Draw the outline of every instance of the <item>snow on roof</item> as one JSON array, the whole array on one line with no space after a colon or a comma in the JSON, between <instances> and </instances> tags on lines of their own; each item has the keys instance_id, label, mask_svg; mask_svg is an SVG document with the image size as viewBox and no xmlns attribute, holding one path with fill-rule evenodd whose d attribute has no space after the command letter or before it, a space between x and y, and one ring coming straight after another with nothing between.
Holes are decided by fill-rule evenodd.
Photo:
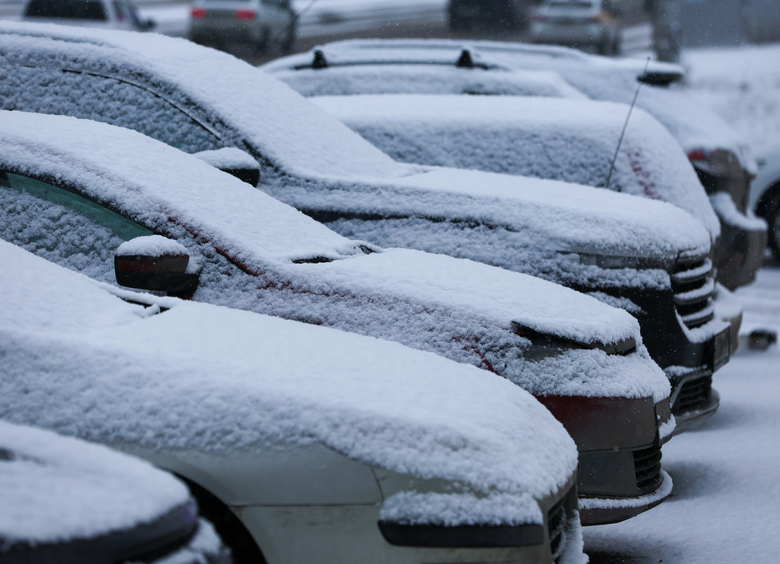
<instances>
[{"instance_id":1,"label":"snow on roof","mask_svg":"<svg viewBox=\"0 0 780 564\"><path fill-rule=\"evenodd\" d=\"M601 187L605 185L611 163L629 109L627 105L604 102L542 98L399 95L329 97L313 98L312 101L342 121L395 159L411 163L466 168L560 180ZM632 113L610 184L611 189L671 203L689 212L707 228L713 241L720 235L720 224L692 166L679 145L663 126L640 108Z\"/></svg>"},{"instance_id":2,"label":"snow on roof","mask_svg":"<svg viewBox=\"0 0 780 564\"><path fill-rule=\"evenodd\" d=\"M83 193L165 233L174 224L205 238L209 246L252 272L267 273L270 279L251 278L244 272L222 271L227 266L212 261L202 274L197 299L319 323L400 342L474 364L474 353L467 355L460 337L478 335L492 346L508 336L512 320L541 332L585 343L613 344L630 338L641 344L638 322L627 313L560 286L479 263L413 251L392 249L366 255L352 242L271 197L189 155L133 131L70 117L6 112L0 132L0 165L13 164L20 173L64 179ZM541 364L528 368L520 357L513 360L505 375L534 393L643 397L651 395L659 400L668 395L668 382L656 365L642 355L631 355L632 368L628 371L617 358L607 359L603 368L582 373L576 360L547 373ZM545 236L552 222L558 230L575 231L575 241L594 229L598 237L621 228L641 239L651 224L641 211L626 205L619 211L624 223L606 227L590 194L578 197L549 181L553 192L552 197L516 207L530 227ZM493 183L489 212L496 213L507 205L493 194L512 194L516 184L498 185L514 178L454 170L478 186L485 177ZM458 178L441 168L430 184L458 189ZM474 208L474 199L463 186L464 196L456 200L456 207ZM311 264L294 264L292 260L323 257L336 260ZM576 212L556 205L549 212L550 201L567 200ZM595 194L634 201L631 197L588 189ZM410 190L411 198L398 198L416 206L420 191ZM290 286L290 291L269 291L263 284ZM494 361L506 364L502 352ZM358 194L347 193L352 203ZM427 198L436 192L424 190ZM638 242L629 238L628 247Z\"/></svg>"},{"instance_id":3,"label":"snow on roof","mask_svg":"<svg viewBox=\"0 0 780 564\"><path fill-rule=\"evenodd\" d=\"M134 527L139 524L150 522L187 501L190 497L187 488L170 474L156 469L148 463L103 447L41 430L0 421L0 551L4 543L25 542L55 542L96 536ZM31 287L38 304L39 318L45 311L48 294L40 295ZM97 304L89 309L98 309L103 301L119 301L106 295L97 297ZM106 314L93 313L93 319L106 319ZM28 304L19 303L28 312L34 309ZM4 370L4 380L8 381L11 375ZM15 419L34 419L34 415ZM78 308L75 302L69 305L74 310ZM3 242L3 251L9 245ZM59 299L68 298L59 293Z\"/></svg>"},{"instance_id":4,"label":"snow on roof","mask_svg":"<svg viewBox=\"0 0 780 564\"><path fill-rule=\"evenodd\" d=\"M9 346L0 387L0 417L19 423L33 424L96 441L154 448L226 452L238 449L261 453L273 448L320 443L351 458L389 470L421 477L460 481L473 490L506 492L538 499L558 489L570 478L577 465L576 448L560 424L530 395L509 382L478 369L385 341L226 308L168 299L169 312L140 314L129 322L131 306L110 295L90 279L57 266L4 242L0 242L4 267L0 272L0 292L16 305L0 310L0 335ZM52 311L47 326L40 325L42 315L27 316L35 307L48 307L42 296L68 303ZM80 309L85 314L79 332L71 331L70 310ZM113 314L115 324L102 323ZM91 326L91 318L102 322Z\"/></svg>"},{"instance_id":5,"label":"snow on roof","mask_svg":"<svg viewBox=\"0 0 780 564\"><path fill-rule=\"evenodd\" d=\"M409 172L408 167L396 163L337 121L307 102L290 88L248 64L226 53L200 46L186 40L154 34L5 21L0 23L0 59L4 57L16 64L55 65L101 72L124 79L128 77L152 84L169 94L184 96L206 108L212 118L226 123L275 165L292 173L340 176L400 176Z\"/></svg>"}]
</instances>

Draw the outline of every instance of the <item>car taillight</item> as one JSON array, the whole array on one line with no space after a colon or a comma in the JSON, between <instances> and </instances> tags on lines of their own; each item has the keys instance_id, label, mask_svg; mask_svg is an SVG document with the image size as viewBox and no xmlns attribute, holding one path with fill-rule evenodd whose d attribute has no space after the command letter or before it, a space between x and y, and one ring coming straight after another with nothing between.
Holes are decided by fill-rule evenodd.
<instances>
[{"instance_id":1,"label":"car taillight","mask_svg":"<svg viewBox=\"0 0 780 564\"><path fill-rule=\"evenodd\" d=\"M236 19L241 20L254 20L256 15L254 10L248 9L237 9L234 13Z\"/></svg>"},{"instance_id":2,"label":"car taillight","mask_svg":"<svg viewBox=\"0 0 780 564\"><path fill-rule=\"evenodd\" d=\"M198 7L193 7L190 12L191 18L196 19L200 19L205 18L206 14L206 10L204 8Z\"/></svg>"},{"instance_id":3,"label":"car taillight","mask_svg":"<svg viewBox=\"0 0 780 564\"><path fill-rule=\"evenodd\" d=\"M687 155L690 161L695 161L706 162L707 156L703 150L692 150Z\"/></svg>"}]
</instances>

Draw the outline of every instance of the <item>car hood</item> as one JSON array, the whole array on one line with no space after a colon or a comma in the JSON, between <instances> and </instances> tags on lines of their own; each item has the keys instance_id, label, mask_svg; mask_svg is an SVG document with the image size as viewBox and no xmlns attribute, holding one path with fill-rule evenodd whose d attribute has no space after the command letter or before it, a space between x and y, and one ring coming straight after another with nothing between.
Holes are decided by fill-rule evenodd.
<instances>
[{"instance_id":1,"label":"car hood","mask_svg":"<svg viewBox=\"0 0 780 564\"><path fill-rule=\"evenodd\" d=\"M380 95L376 96L340 96L313 98L314 102L393 157L405 162L484 170L568 181L598 187L604 187L629 107L622 104L583 100L504 96L487 98L478 96ZM668 202L683 209L700 221L710 233L712 242L720 236L720 223L695 172L680 146L664 127L642 109L636 109L625 132L610 184L611 190ZM470 143L461 142L467 136Z\"/></svg>"},{"instance_id":2,"label":"car hood","mask_svg":"<svg viewBox=\"0 0 780 564\"><path fill-rule=\"evenodd\" d=\"M478 369L385 341L236 310L116 290L47 262L9 244L0 241L4 267L0 273L0 289L14 306L0 310L0 337L3 343L4 376L0 384L0 418L32 424L97 441L159 449L256 452L319 443L364 463L417 477L453 480L475 491L514 493L529 506L563 486L577 466L576 448L560 424L530 395L509 382ZM145 309L119 300L113 293L151 306Z\"/></svg>"},{"instance_id":3,"label":"car hood","mask_svg":"<svg viewBox=\"0 0 780 564\"><path fill-rule=\"evenodd\" d=\"M522 233L533 247L563 252L591 253L639 258L670 265L678 258L695 257L708 254L711 247L710 234L690 214L668 203L564 182L468 170L429 167L426 172L390 181L378 181L371 184L349 183L332 179L326 187L307 185L274 185L263 187L272 195L299 209L332 212L342 215L401 217L412 216L487 224Z\"/></svg>"},{"instance_id":4,"label":"car hood","mask_svg":"<svg viewBox=\"0 0 780 564\"><path fill-rule=\"evenodd\" d=\"M58 436L50 432L0 421L0 497L3 501L0 510L0 543L5 551L9 545L65 542L76 539L85 539L133 528L138 525L152 522L171 510L188 503L189 493L186 487L171 475L156 469L147 463L104 447L71 438ZM27 420L32 423L41 414L17 416L3 409L3 419ZM3 380L7 385L15 369L4 363ZM10 245L2 241L3 259ZM37 307L44 309L48 293ZM188 517L191 523L197 518L194 512ZM41 351L28 351L31 356L40 355ZM12 259L9 269L19 265ZM13 255L24 253L14 248ZM2 401L7 404L11 397L7 396ZM6 324L3 338L10 327ZM32 388L41 391L37 385Z\"/></svg>"}]
</instances>

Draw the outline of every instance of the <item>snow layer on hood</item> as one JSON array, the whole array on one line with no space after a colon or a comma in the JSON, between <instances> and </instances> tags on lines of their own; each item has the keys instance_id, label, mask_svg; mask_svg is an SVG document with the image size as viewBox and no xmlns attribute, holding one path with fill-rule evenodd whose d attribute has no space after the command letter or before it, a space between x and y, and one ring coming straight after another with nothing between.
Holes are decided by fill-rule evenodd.
<instances>
[{"instance_id":1,"label":"snow layer on hood","mask_svg":"<svg viewBox=\"0 0 780 564\"><path fill-rule=\"evenodd\" d=\"M603 102L543 98L388 95L382 96L323 97L312 100L395 159L411 163L473 169L566 181L604 188L629 106ZM667 130L644 111L637 109L632 114L610 184L612 190L669 202L689 212L707 228L713 241L720 235L720 225L694 170L681 148Z\"/></svg>"},{"instance_id":2,"label":"snow layer on hood","mask_svg":"<svg viewBox=\"0 0 780 564\"><path fill-rule=\"evenodd\" d=\"M19 163L38 174L64 177L78 184L86 195L115 207L184 245L202 267L197 300L323 325L391 340L484 368L498 367L502 375L539 394L571 393L579 382L580 394L639 397L668 395L668 380L657 377L655 364L639 352L631 356L636 367L626 373L619 361L599 351L609 369L591 372L582 380L577 362L544 378L522 376L533 371L521 354L531 343L510 332L510 322L517 319L533 329L582 342L610 344L630 338L641 344L638 323L626 313L560 287L483 265L394 249L365 256L355 244L236 179L188 155L131 131L71 118L8 112L0 137L10 141L0 145L0 160ZM94 256L59 247L52 252L39 250L34 228L27 242L18 218L30 216L28 200L35 200L33 223L44 221L72 223L73 211L6 188L0 194L10 202L3 209L3 234L56 262L111 283L114 242L108 234L79 227L75 233L91 235L100 251ZM295 264L295 259L313 260L314 264ZM71 134L83 141L74 145ZM137 171L137 161L148 163ZM565 316L575 310L582 315ZM435 285L442 293L429 291Z\"/></svg>"},{"instance_id":3,"label":"snow layer on hood","mask_svg":"<svg viewBox=\"0 0 780 564\"><path fill-rule=\"evenodd\" d=\"M509 382L478 369L392 343L237 310L169 299L170 310L128 323L125 314L117 315L116 324L66 333L58 322L42 330L39 324L28 324L24 308L7 308L0 329L0 343L4 357L0 387L0 417L106 443L139 445L146 448L187 449L221 452L242 449L258 452L318 442L361 462L417 477L453 480L474 491L526 494L537 500L559 489L573 474L577 463L576 447L558 422L530 395ZM0 271L2 293L19 283L18 272L31 271L20 299L33 309L42 293L73 301L87 313L113 298L95 285L95 302L85 295L91 281L5 243L0 243L4 264L11 266Z\"/></svg>"},{"instance_id":4,"label":"snow layer on hood","mask_svg":"<svg viewBox=\"0 0 780 564\"><path fill-rule=\"evenodd\" d=\"M533 96L587 98L564 81L556 73L544 71L526 71L466 69L436 64L362 64L330 67L326 69L310 69L289 70L280 64L285 62L283 57L259 67L306 97L315 96L373 94L451 94ZM297 61L302 56L294 54L293 58Z\"/></svg>"},{"instance_id":5,"label":"snow layer on hood","mask_svg":"<svg viewBox=\"0 0 780 564\"><path fill-rule=\"evenodd\" d=\"M147 463L104 447L68 437L62 437L50 432L0 421L0 550L2 554L4 543L25 542L33 543L65 541L92 537L134 527L139 524L151 522L189 499L188 489L170 474L156 469ZM103 292L96 302L113 299ZM3 378L7 381L11 372L5 364ZM39 308L45 313L45 302L40 302ZM85 305L77 300L69 306ZM3 295L9 289L7 284L3 284ZM30 417L9 417L15 419L35 419ZM9 325L4 325L3 332L9 331ZM18 304L29 309L30 304ZM95 312L93 319L101 316ZM10 416L4 409L4 417Z\"/></svg>"},{"instance_id":6,"label":"snow layer on hood","mask_svg":"<svg viewBox=\"0 0 780 564\"><path fill-rule=\"evenodd\" d=\"M193 106L192 101L208 109L210 121L225 123L275 165L293 174L318 174L338 176L367 176L392 177L407 174L407 167L396 163L337 121L318 109L281 82L228 54L200 46L186 40L153 34L3 21L0 25L0 58L16 64L81 69L126 80L129 75L175 97L185 107ZM31 96L46 96L46 84L39 92L27 92ZM13 109L13 101L6 101L2 108ZM13 80L14 72L8 72L3 80ZM59 113L68 113L67 107Z\"/></svg>"},{"instance_id":7,"label":"snow layer on hood","mask_svg":"<svg viewBox=\"0 0 780 564\"><path fill-rule=\"evenodd\" d=\"M433 168L429 172L372 186L351 185L325 191L301 186L267 186L269 193L298 208L346 211L357 214L375 214L387 216L409 215L485 223L492 226L502 226L523 233L539 247L564 251L598 252L613 255L668 259L682 253L697 255L708 253L711 245L708 232L686 212L670 204L564 182L467 170Z\"/></svg>"}]
</instances>

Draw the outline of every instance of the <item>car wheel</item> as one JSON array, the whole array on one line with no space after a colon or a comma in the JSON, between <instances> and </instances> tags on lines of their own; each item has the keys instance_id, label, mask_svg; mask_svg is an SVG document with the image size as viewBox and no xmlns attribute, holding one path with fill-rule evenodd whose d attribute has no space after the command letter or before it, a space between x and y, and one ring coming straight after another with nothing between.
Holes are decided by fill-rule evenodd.
<instances>
[{"instance_id":1,"label":"car wheel","mask_svg":"<svg viewBox=\"0 0 780 564\"><path fill-rule=\"evenodd\" d=\"M780 261L780 186L777 186L768 206L767 206L764 217L768 224L769 245L776 259Z\"/></svg>"}]
</instances>

